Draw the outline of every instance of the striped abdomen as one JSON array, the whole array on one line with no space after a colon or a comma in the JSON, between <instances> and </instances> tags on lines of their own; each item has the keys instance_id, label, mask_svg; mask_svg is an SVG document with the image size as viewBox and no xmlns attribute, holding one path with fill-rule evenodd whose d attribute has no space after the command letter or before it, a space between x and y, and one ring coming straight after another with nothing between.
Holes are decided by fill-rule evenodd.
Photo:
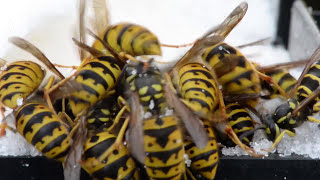
<instances>
[{"instance_id":1,"label":"striped abdomen","mask_svg":"<svg viewBox=\"0 0 320 180\"><path fill-rule=\"evenodd\" d=\"M239 62L238 63L233 70L224 74L218 75L219 82L223 87L224 91L229 94L242 94L259 93L261 89L260 85L260 81L258 75L253 71L253 67L245 57L236 49L230 46L225 43L220 43L207 49L202 56L203 60L208 63L214 68L217 68L214 66L225 59L223 58L237 58Z\"/></svg>"},{"instance_id":2,"label":"striped abdomen","mask_svg":"<svg viewBox=\"0 0 320 180\"><path fill-rule=\"evenodd\" d=\"M103 40L109 44L115 51L120 52L124 52L131 55L135 56L144 55L161 55L160 44L157 37L147 29L144 27L139 25L127 23L122 23L120 24L114 25L107 29L103 36ZM99 41L96 41L93 45L93 47L103 52L108 53L107 51Z\"/></svg>"},{"instance_id":3,"label":"striped abdomen","mask_svg":"<svg viewBox=\"0 0 320 180\"><path fill-rule=\"evenodd\" d=\"M196 177L200 177L205 178L211 180L213 180L216 174L216 172L218 164L219 157L218 150L216 142L216 137L215 137L213 129L208 121L204 121L204 126L208 134L209 140L207 145L203 149L199 149L194 143L190 141L186 141L185 144L185 151L191 161L191 166L190 168L193 173Z\"/></svg>"},{"instance_id":4,"label":"striped abdomen","mask_svg":"<svg viewBox=\"0 0 320 180\"><path fill-rule=\"evenodd\" d=\"M87 126L88 130L94 130L94 131L98 130L102 130L110 127L113 123L115 118L120 110L120 108L117 102L117 96L112 95L103 99L92 107L89 111L87 117Z\"/></svg>"},{"instance_id":5,"label":"striped abdomen","mask_svg":"<svg viewBox=\"0 0 320 180\"><path fill-rule=\"evenodd\" d=\"M182 136L181 132L178 127L176 118L173 116L168 116L166 117L149 119L143 121L144 139L144 148L146 155L145 165L148 176L152 179L180 179L183 175L185 171L184 156L184 148Z\"/></svg>"},{"instance_id":6,"label":"striped abdomen","mask_svg":"<svg viewBox=\"0 0 320 180\"><path fill-rule=\"evenodd\" d=\"M78 91L74 93L70 96L70 106L74 115L79 114L82 110L86 109L96 103L104 97L106 93L114 88L119 76L121 72L121 67L117 62L112 56L98 57L100 58L88 61L87 63L80 67L79 72L75 78L76 81L81 84L83 89Z\"/></svg>"},{"instance_id":7,"label":"striped abdomen","mask_svg":"<svg viewBox=\"0 0 320 180\"><path fill-rule=\"evenodd\" d=\"M114 145L116 138L116 136L107 132L102 132L96 134L88 139L85 144L84 148L84 152L82 158L82 167L95 179L129 179L138 179L138 173L137 175L136 165L127 148L123 144L119 144L119 146ZM99 162L98 158L106 151L110 149L108 148L112 148L111 153L107 156L105 160Z\"/></svg>"},{"instance_id":8,"label":"striped abdomen","mask_svg":"<svg viewBox=\"0 0 320 180\"><path fill-rule=\"evenodd\" d=\"M239 137L244 133L246 132L254 129L254 123L247 110L237 103L233 103L231 104L227 104L226 107L227 115L229 123L229 124L238 137ZM250 135L242 139L242 143L246 144L247 146L252 141L253 135L253 134Z\"/></svg>"},{"instance_id":9,"label":"striped abdomen","mask_svg":"<svg viewBox=\"0 0 320 180\"><path fill-rule=\"evenodd\" d=\"M297 90L298 101L300 102L304 99L308 97L309 97L309 95L319 87L320 83L320 62L315 63L317 64L312 65L308 72L303 78L300 85ZM314 102L318 101L320 99L317 97ZM311 106L312 108L312 105Z\"/></svg>"},{"instance_id":10,"label":"striped abdomen","mask_svg":"<svg viewBox=\"0 0 320 180\"><path fill-rule=\"evenodd\" d=\"M29 143L33 145L41 152L47 157L61 161L63 161L69 150L72 139L68 135L69 133L65 126L61 123L60 119L47 107L38 103L27 103L18 109L15 114L17 130Z\"/></svg>"},{"instance_id":11,"label":"striped abdomen","mask_svg":"<svg viewBox=\"0 0 320 180\"><path fill-rule=\"evenodd\" d=\"M280 70L271 71L266 73L266 75L270 76L273 80L277 82L281 89L285 91L288 94L294 86L297 81L287 70L283 69L278 69ZM270 98L275 98L280 96L280 94L278 90L274 87L269 85L270 84L262 80L262 87L266 89L270 92Z\"/></svg>"},{"instance_id":12,"label":"striped abdomen","mask_svg":"<svg viewBox=\"0 0 320 180\"><path fill-rule=\"evenodd\" d=\"M38 64L30 61L18 61L8 65L5 70L1 73L0 78L0 99L3 105L13 109L17 107L17 101L20 99L25 99L37 89L41 83L44 77L45 73Z\"/></svg>"},{"instance_id":13,"label":"striped abdomen","mask_svg":"<svg viewBox=\"0 0 320 180\"><path fill-rule=\"evenodd\" d=\"M189 103L189 107L195 112L199 112L206 115L211 112L212 112L216 109L218 104L218 100L217 93L218 89L213 77L212 73L205 67L201 64L197 63L189 63L180 68L178 72L179 80L178 87L181 95L183 99L184 99Z\"/></svg>"}]
</instances>

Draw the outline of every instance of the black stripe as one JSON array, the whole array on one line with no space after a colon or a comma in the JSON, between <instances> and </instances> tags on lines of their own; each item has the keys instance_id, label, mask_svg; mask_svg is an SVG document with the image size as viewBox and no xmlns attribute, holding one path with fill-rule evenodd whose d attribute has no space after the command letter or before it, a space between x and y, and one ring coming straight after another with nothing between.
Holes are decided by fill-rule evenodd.
<instances>
[{"instance_id":1,"label":"black stripe","mask_svg":"<svg viewBox=\"0 0 320 180\"><path fill-rule=\"evenodd\" d=\"M103 153L110 148L111 145L115 142L116 138L114 137L110 138L109 138L102 141L97 144L96 144L89 149L87 149L84 153L84 159L89 159L87 158L95 157L97 158ZM94 136L92 137L91 138L91 139L96 137L98 136ZM100 138L104 138L102 137L100 136Z\"/></svg>"},{"instance_id":2,"label":"black stripe","mask_svg":"<svg viewBox=\"0 0 320 180\"><path fill-rule=\"evenodd\" d=\"M316 68L318 67L312 66L309 70L307 74L310 74L315 76L319 78L320 78L320 69ZM319 65L318 62L317 64Z\"/></svg>"},{"instance_id":3,"label":"black stripe","mask_svg":"<svg viewBox=\"0 0 320 180\"><path fill-rule=\"evenodd\" d=\"M212 74L210 72L203 70L197 69L194 69L186 71L180 76L180 80L186 73L193 73L193 75L197 75L201 74L205 75L208 79L213 79Z\"/></svg>"},{"instance_id":4,"label":"black stripe","mask_svg":"<svg viewBox=\"0 0 320 180\"><path fill-rule=\"evenodd\" d=\"M251 70L247 71L239 75L230 81L225 84L227 85L231 83L235 83L239 85L241 85L241 81L239 80L243 79L247 79L251 82L252 81L251 76L253 73L253 72L254 71Z\"/></svg>"},{"instance_id":5,"label":"black stripe","mask_svg":"<svg viewBox=\"0 0 320 180\"><path fill-rule=\"evenodd\" d=\"M84 70L80 71L79 75L80 74L82 73L80 72L84 72L84 73L88 71L95 72L94 69L95 68L102 68L103 70L103 74L109 74L112 78L114 82L116 82L116 78L112 71L107 67L103 64L99 62L91 62L90 64L92 68L92 70ZM96 76L100 76L98 77L102 76L96 73L95 75L91 75L95 77ZM103 81L105 81L102 77L100 77L104 80ZM101 81L103 80L99 80Z\"/></svg>"},{"instance_id":6,"label":"black stripe","mask_svg":"<svg viewBox=\"0 0 320 180\"><path fill-rule=\"evenodd\" d=\"M131 39L131 45L133 52L135 52L134 45L134 44L136 40L136 38L137 40L139 36L145 33L151 33L149 31L145 29L141 29L140 32L135 35L135 37L133 37L132 41Z\"/></svg>"},{"instance_id":7,"label":"black stripe","mask_svg":"<svg viewBox=\"0 0 320 180\"><path fill-rule=\"evenodd\" d=\"M284 82L288 80L293 80L291 79L296 80L288 73L287 73L278 81L278 85L281 86Z\"/></svg>"},{"instance_id":8,"label":"black stripe","mask_svg":"<svg viewBox=\"0 0 320 180\"><path fill-rule=\"evenodd\" d=\"M202 168L196 170L199 172L210 172L217 166L217 162L213 163L212 165Z\"/></svg>"},{"instance_id":9,"label":"black stripe","mask_svg":"<svg viewBox=\"0 0 320 180\"><path fill-rule=\"evenodd\" d=\"M187 82L192 81L196 82L194 83L198 85L199 85L199 82L198 81L205 83L208 88L213 88L213 87L212 83L206 80L197 78L191 78L187 80L182 83L182 86L184 86Z\"/></svg>"},{"instance_id":10,"label":"black stripe","mask_svg":"<svg viewBox=\"0 0 320 180\"><path fill-rule=\"evenodd\" d=\"M29 76L26 74L18 72L9 72L11 73L6 73L3 77L2 75L2 80L7 80L7 79L11 77L9 76L15 75L19 75L27 77L32 81L34 80Z\"/></svg>"},{"instance_id":11,"label":"black stripe","mask_svg":"<svg viewBox=\"0 0 320 180\"><path fill-rule=\"evenodd\" d=\"M110 63L110 66L115 69L120 70L120 67L123 67L123 64L118 61L112 56L102 56L97 58L98 60Z\"/></svg>"},{"instance_id":12,"label":"black stripe","mask_svg":"<svg viewBox=\"0 0 320 180\"><path fill-rule=\"evenodd\" d=\"M48 111L43 111L45 112L40 112L36 114L33 115L29 120L25 126L24 130L23 131L23 136L25 136L28 132L32 133L33 131L32 126L35 124L42 124L44 120L44 119L47 115L49 118L53 118L53 113Z\"/></svg>"},{"instance_id":13,"label":"black stripe","mask_svg":"<svg viewBox=\"0 0 320 180\"><path fill-rule=\"evenodd\" d=\"M148 166L147 168L151 169L153 172L157 171L161 171L165 174L169 174L168 173L170 170L171 169L175 167L180 165L181 163L181 161L180 161L177 163L169 166L157 167L152 167ZM176 171L176 173L180 174L181 173Z\"/></svg>"},{"instance_id":14,"label":"black stripe","mask_svg":"<svg viewBox=\"0 0 320 180\"><path fill-rule=\"evenodd\" d=\"M90 105L91 103L88 101L84 99L79 98L74 96L71 96L70 98L71 102L72 100L75 104L82 103Z\"/></svg>"},{"instance_id":15,"label":"black stripe","mask_svg":"<svg viewBox=\"0 0 320 180\"><path fill-rule=\"evenodd\" d=\"M121 43L122 37L127 30L131 27L135 25L133 24L128 24L123 27L122 28L120 32L117 37L117 43L121 48L122 49Z\"/></svg>"},{"instance_id":16,"label":"black stripe","mask_svg":"<svg viewBox=\"0 0 320 180\"><path fill-rule=\"evenodd\" d=\"M27 104L20 108L20 110L18 114L15 114L16 120L18 120L22 117L20 116L25 116L29 115L33 113L36 107L36 106L40 105L36 103L29 103L31 104Z\"/></svg>"},{"instance_id":17,"label":"black stripe","mask_svg":"<svg viewBox=\"0 0 320 180\"><path fill-rule=\"evenodd\" d=\"M205 152L195 156L190 159L192 162L197 162L195 161L203 160L208 161L211 155L215 154L216 152L217 154L217 150L212 150Z\"/></svg>"},{"instance_id":18,"label":"black stripe","mask_svg":"<svg viewBox=\"0 0 320 180\"><path fill-rule=\"evenodd\" d=\"M39 142L44 143L44 141L42 139L46 136L54 136L53 131L58 128L60 132L62 124L58 121L54 121L52 122L51 122L41 127L32 138L31 144L34 145L38 143Z\"/></svg>"},{"instance_id":19,"label":"black stripe","mask_svg":"<svg viewBox=\"0 0 320 180\"><path fill-rule=\"evenodd\" d=\"M192 141L191 143L184 147L185 149L185 151L187 151L192 148L196 146Z\"/></svg>"},{"instance_id":20,"label":"black stripe","mask_svg":"<svg viewBox=\"0 0 320 180\"><path fill-rule=\"evenodd\" d=\"M232 112L231 111L243 109L241 105L240 107L240 104L239 104L235 103L237 104L232 104L231 106L230 105L228 104L225 106L230 106L227 109L228 112Z\"/></svg>"},{"instance_id":21,"label":"black stripe","mask_svg":"<svg viewBox=\"0 0 320 180\"><path fill-rule=\"evenodd\" d=\"M210 110L210 107L208 103L207 102L200 99L193 98L189 98L188 101L192 101L197 102L200 104L202 104L200 105L204 108L208 108L206 109Z\"/></svg>"},{"instance_id":22,"label":"black stripe","mask_svg":"<svg viewBox=\"0 0 320 180\"><path fill-rule=\"evenodd\" d=\"M211 99L215 99L214 98L210 92L204 89L200 88L190 88L186 90L186 93L190 91L195 91L199 92L203 94L207 97L210 97Z\"/></svg>"},{"instance_id":23,"label":"black stripe","mask_svg":"<svg viewBox=\"0 0 320 180\"><path fill-rule=\"evenodd\" d=\"M105 166L97 171L93 173L92 174L93 177L99 179L103 179L107 177L108 178L113 179L117 179L119 171L121 168L124 172L127 168L128 169L127 165L126 165L128 160L131 158L129 155L125 155L123 156L112 162L112 163Z\"/></svg>"},{"instance_id":24,"label":"black stripe","mask_svg":"<svg viewBox=\"0 0 320 180\"><path fill-rule=\"evenodd\" d=\"M28 86L29 85L22 82L10 82L8 83L7 83L1 87L0 86L0 91L4 89L7 89L9 86L17 84L20 84L30 88L32 87Z\"/></svg>"},{"instance_id":25,"label":"black stripe","mask_svg":"<svg viewBox=\"0 0 320 180\"><path fill-rule=\"evenodd\" d=\"M165 151L155 152L146 152L147 156L149 159L156 158L160 160L164 163L167 163L168 159L173 155L171 154L175 154L175 158L178 158L178 154L181 149L182 151L183 146L179 146L179 147L169 150Z\"/></svg>"},{"instance_id":26,"label":"black stripe","mask_svg":"<svg viewBox=\"0 0 320 180\"><path fill-rule=\"evenodd\" d=\"M94 80L94 83L93 83L96 87L99 83L100 84L105 88L106 91L108 89L108 85L104 78L100 76L100 75L93 71L89 70L82 70L84 71L80 71L79 76L82 76L83 80L83 83L82 81L78 82L81 83L83 88L91 94L95 94L98 98L99 94L95 89L94 89L86 85L85 85L84 81L88 79L90 79Z\"/></svg>"},{"instance_id":27,"label":"black stripe","mask_svg":"<svg viewBox=\"0 0 320 180\"><path fill-rule=\"evenodd\" d=\"M180 173L179 173L175 175L170 177L162 177L164 178L158 177L152 177L153 180L169 180L176 179L174 178L180 175L182 175L181 179L182 177L183 179L183 175Z\"/></svg>"},{"instance_id":28,"label":"black stripe","mask_svg":"<svg viewBox=\"0 0 320 180\"><path fill-rule=\"evenodd\" d=\"M313 79L310 77L304 77L301 82L300 86L304 86L308 88L309 90L313 92L314 90L318 88L319 84L319 82L317 80ZM300 92L299 89L298 92Z\"/></svg>"},{"instance_id":29,"label":"black stripe","mask_svg":"<svg viewBox=\"0 0 320 180\"><path fill-rule=\"evenodd\" d=\"M236 50L232 47L224 43L222 43L218 45L211 50L208 54L205 60L206 62L210 62L210 60L214 55L219 54L219 57L218 57L221 61L225 56L225 54L236 54Z\"/></svg>"},{"instance_id":30,"label":"black stripe","mask_svg":"<svg viewBox=\"0 0 320 180\"><path fill-rule=\"evenodd\" d=\"M29 69L30 70L38 77L37 73L31 68L30 67L18 64L11 64L13 65L9 65L6 69L6 71L8 71L13 68L16 67L20 67L19 70L23 71L25 69ZM39 68L41 69L40 66Z\"/></svg>"},{"instance_id":31,"label":"black stripe","mask_svg":"<svg viewBox=\"0 0 320 180\"><path fill-rule=\"evenodd\" d=\"M157 138L156 139L156 143L162 147L163 149L166 146L169 140L169 136L175 131L177 130L177 126L175 125L164 128L158 129L154 129L144 130L144 135L145 135Z\"/></svg>"},{"instance_id":32,"label":"black stripe","mask_svg":"<svg viewBox=\"0 0 320 180\"><path fill-rule=\"evenodd\" d=\"M230 122L231 121L235 121L242 117L249 117L250 118L249 114L246 112L238 112L232 115L232 116L228 118ZM232 114L230 113L232 112L228 113L228 114Z\"/></svg>"},{"instance_id":33,"label":"black stripe","mask_svg":"<svg viewBox=\"0 0 320 180\"><path fill-rule=\"evenodd\" d=\"M239 130L245 127L250 127L254 128L254 126L252 122L253 121L247 120L243 121L242 121L235 124L231 127L233 130L238 129Z\"/></svg>"},{"instance_id":34,"label":"black stripe","mask_svg":"<svg viewBox=\"0 0 320 180\"><path fill-rule=\"evenodd\" d=\"M48 152L57 147L60 147L62 145L63 141L67 139L68 135L67 137L67 134L63 134L61 135L58 137L57 137L46 146L42 151L42 153L44 153Z\"/></svg>"},{"instance_id":35,"label":"black stripe","mask_svg":"<svg viewBox=\"0 0 320 180\"><path fill-rule=\"evenodd\" d=\"M14 95L19 94L23 94L26 92L18 91L17 92L13 92L9 94L7 94L7 95L3 97L2 102L6 101L7 100L11 100Z\"/></svg>"}]
</instances>

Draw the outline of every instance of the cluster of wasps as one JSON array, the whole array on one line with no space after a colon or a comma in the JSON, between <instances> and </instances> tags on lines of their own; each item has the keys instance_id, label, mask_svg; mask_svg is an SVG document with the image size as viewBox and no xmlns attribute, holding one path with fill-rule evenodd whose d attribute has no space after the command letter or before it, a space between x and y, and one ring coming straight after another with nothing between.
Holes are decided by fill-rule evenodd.
<instances>
[{"instance_id":1,"label":"cluster of wasps","mask_svg":"<svg viewBox=\"0 0 320 180\"><path fill-rule=\"evenodd\" d=\"M294 128L300 125L307 120L320 122L311 116L319 110L318 98L320 91L320 66L319 62L320 50L318 48L308 61L302 74L297 81L282 67L289 67L293 64L284 64L271 67L261 67L244 57L239 50L223 42L228 35L244 16L248 7L247 3L243 2L233 10L229 16L219 25L211 29L196 41L188 52L166 72L161 72L151 58L146 62L136 60L136 56L161 55L161 45L155 35L143 26L127 23L109 25L106 17L107 9L102 7L95 15L102 20L97 26L97 35L89 31L88 33L96 39L92 46L86 45L81 35L80 40L72 39L81 49L81 63L72 75L65 78L40 50L24 39L15 37L10 39L13 44L32 54L57 76L49 77L47 82L41 85L46 73L40 65L31 61L17 61L6 65L0 76L0 103L3 117L5 107L12 108L16 124L15 128L7 126L5 122L1 124L1 135L5 135L6 129L17 131L30 143L46 156L63 163L65 179L79 179L81 166L95 179L215 179L219 158L216 133L220 133L219 137L222 144L234 146L238 145L250 155L259 157L250 146L255 130L264 129L268 138L274 142L269 152L280 142L284 134L295 136ZM255 107L261 98L271 99L278 96L284 100L273 112L256 112ZM85 2L80 0L80 14L82 18L79 24L80 30L84 35L83 20ZM255 122L249 113L250 110L260 118L261 122ZM263 90L268 90L268 96L260 95ZM99 4L105 4L104 0L100 0ZM86 55L85 50L91 55Z\"/></svg>"}]
</instances>

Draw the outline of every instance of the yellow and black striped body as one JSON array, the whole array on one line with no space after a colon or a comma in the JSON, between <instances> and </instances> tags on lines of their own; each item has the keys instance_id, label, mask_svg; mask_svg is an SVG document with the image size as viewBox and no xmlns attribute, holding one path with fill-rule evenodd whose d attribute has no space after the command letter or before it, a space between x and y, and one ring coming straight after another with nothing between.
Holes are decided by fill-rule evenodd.
<instances>
[{"instance_id":1,"label":"yellow and black striped body","mask_svg":"<svg viewBox=\"0 0 320 180\"><path fill-rule=\"evenodd\" d=\"M178 86L179 92L183 99L187 101L190 108L195 112L197 112L203 115L207 115L215 111L218 106L218 98L217 93L218 89L213 77L212 73L205 67L199 63L190 63L181 67L178 72Z\"/></svg>"},{"instance_id":2,"label":"yellow and black striped body","mask_svg":"<svg viewBox=\"0 0 320 180\"><path fill-rule=\"evenodd\" d=\"M110 127L113 123L115 118L120 110L120 108L117 102L117 96L112 95L103 99L92 107L90 109L88 112L87 119L87 127L89 131L105 130L106 129Z\"/></svg>"},{"instance_id":3,"label":"yellow and black striped body","mask_svg":"<svg viewBox=\"0 0 320 180\"><path fill-rule=\"evenodd\" d=\"M219 82L219 84L223 86L223 91L230 95L251 94L260 93L261 89L259 76L255 73L253 69L253 65L241 54L241 52L225 43L219 43L215 45L206 49L206 50L202 56L203 60L215 69L217 64L221 61L223 62L224 58L234 58L236 57L239 62L233 69L233 70L228 72L224 74L217 74ZM248 104L255 106L255 104L252 100L252 102Z\"/></svg>"},{"instance_id":4,"label":"yellow and black striped body","mask_svg":"<svg viewBox=\"0 0 320 180\"><path fill-rule=\"evenodd\" d=\"M232 129L236 134L239 138L243 133L245 133L254 129L254 123L252 119L247 110L237 103L226 104L226 110L229 123L229 124ZM248 146L250 145L248 144L252 141L253 135L253 134L252 134L243 138L241 142ZM233 144L232 142L233 146L235 146L234 142Z\"/></svg>"},{"instance_id":5,"label":"yellow and black striped body","mask_svg":"<svg viewBox=\"0 0 320 180\"><path fill-rule=\"evenodd\" d=\"M267 139L271 141L275 141L276 138L280 135L281 131L278 125L274 121L272 118L272 114L268 115L264 118L262 120L263 126L264 124L265 133L267 137ZM294 129L291 129L293 133L295 132Z\"/></svg>"},{"instance_id":6,"label":"yellow and black striped body","mask_svg":"<svg viewBox=\"0 0 320 180\"><path fill-rule=\"evenodd\" d=\"M37 90L43 79L45 74L44 70L37 64L33 62L29 61L18 61L8 65L5 69L0 75L0 99L2 104L7 107L14 109L17 107L17 101L20 99L25 99L30 95L36 90Z\"/></svg>"},{"instance_id":7,"label":"yellow and black striped body","mask_svg":"<svg viewBox=\"0 0 320 180\"><path fill-rule=\"evenodd\" d=\"M191 165L190 168L193 174L197 177L202 179L213 180L216 174L219 158L218 149L216 141L216 138L212 127L209 121L204 121L204 126L208 134L209 139L208 143L203 149L199 149L193 142L189 141L185 141L185 151L191 161Z\"/></svg>"},{"instance_id":8,"label":"yellow and black striped body","mask_svg":"<svg viewBox=\"0 0 320 180\"><path fill-rule=\"evenodd\" d=\"M127 82L131 83L131 89L132 91L136 91L139 95L140 102L146 112L151 112L151 114L161 114L166 106L165 98L163 88L163 81L161 77L160 71L158 68L149 66L145 71L142 66L144 64L139 64L137 68L137 73L127 78Z\"/></svg>"},{"instance_id":9,"label":"yellow and black striped body","mask_svg":"<svg viewBox=\"0 0 320 180\"><path fill-rule=\"evenodd\" d=\"M303 78L300 85L297 90L297 100L300 102L306 98L310 96L311 93L317 89L320 85L320 61L318 61L318 62L311 66L308 72ZM313 104L317 101L319 101L319 97L317 97L316 99L315 97L314 103L309 104L309 108L310 106L312 109Z\"/></svg>"},{"instance_id":10,"label":"yellow and black striped body","mask_svg":"<svg viewBox=\"0 0 320 180\"><path fill-rule=\"evenodd\" d=\"M47 107L41 104L37 103L27 103L20 107L15 113L16 122L17 130L29 143L33 145L41 152L47 157L63 162L64 158L68 154L72 140L67 129L61 122L59 118Z\"/></svg>"},{"instance_id":11,"label":"yellow and black striped body","mask_svg":"<svg viewBox=\"0 0 320 180\"><path fill-rule=\"evenodd\" d=\"M82 167L95 179L99 180L118 179L129 180L134 179L138 179L138 174L134 160L130 154L127 148L122 143L118 146L114 145L116 139L115 135L108 132L100 132L89 138L86 142L84 148L84 152L82 158ZM108 148L112 148L111 153L102 161L98 160L99 156L103 154L106 151L110 149Z\"/></svg>"},{"instance_id":12,"label":"yellow and black striped body","mask_svg":"<svg viewBox=\"0 0 320 180\"><path fill-rule=\"evenodd\" d=\"M146 155L145 164L147 173L150 179L162 179L179 180L183 176L185 171L184 156L184 146L181 132L178 126L176 117L172 116L168 116L164 117L161 117L149 119L143 121L144 143L144 148Z\"/></svg>"},{"instance_id":13,"label":"yellow and black striped body","mask_svg":"<svg viewBox=\"0 0 320 180\"><path fill-rule=\"evenodd\" d=\"M297 81L287 70L283 69L277 69L279 70L270 71L266 73L265 74L269 76L276 82L277 82L281 89L285 91L288 94L294 86ZM264 81L262 81L262 88L268 90L270 94L268 97L270 99L278 97L282 97L279 92L275 87L271 87L270 84Z\"/></svg>"},{"instance_id":14,"label":"yellow and black striped body","mask_svg":"<svg viewBox=\"0 0 320 180\"><path fill-rule=\"evenodd\" d=\"M87 62L78 69L79 73L76 75L75 80L81 85L83 89L72 93L69 100L72 111L75 115L79 114L81 111L90 107L106 96L106 93L113 89L115 86L122 69L121 65L117 61L114 57L110 56L104 56L96 59L91 60Z\"/></svg>"},{"instance_id":15,"label":"yellow and black striped body","mask_svg":"<svg viewBox=\"0 0 320 180\"><path fill-rule=\"evenodd\" d=\"M128 23L119 23L121 24L114 25L108 28L105 32L101 37L106 42L117 52L124 52L133 56L148 55L161 55L161 51L160 44L156 36L144 27L139 25ZM93 47L107 54L110 54L99 41L95 41Z\"/></svg>"},{"instance_id":16,"label":"yellow and black striped body","mask_svg":"<svg viewBox=\"0 0 320 180\"><path fill-rule=\"evenodd\" d=\"M307 98L319 87L320 83L320 62L316 62L318 63L312 65L306 74L303 78L300 84L297 89L296 98L291 98L277 107L275 111L272 115L274 121L279 127L283 129L287 129L291 131L296 127L300 126L308 117L314 113L316 109L313 109L314 104L319 101L319 97L317 97L310 103L300 110L294 118L291 114L298 105L302 101Z\"/></svg>"}]
</instances>

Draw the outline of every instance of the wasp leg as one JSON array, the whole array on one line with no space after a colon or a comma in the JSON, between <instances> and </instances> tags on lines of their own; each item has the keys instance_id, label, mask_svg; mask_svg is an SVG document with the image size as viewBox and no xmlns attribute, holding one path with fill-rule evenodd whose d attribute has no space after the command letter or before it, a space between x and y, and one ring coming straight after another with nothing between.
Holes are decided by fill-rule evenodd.
<instances>
[{"instance_id":1,"label":"wasp leg","mask_svg":"<svg viewBox=\"0 0 320 180\"><path fill-rule=\"evenodd\" d=\"M48 81L43 90L44 90L44 98L46 99L48 106L52 111L56 113L53 106L51 99L48 92L51 87L53 86L55 78L54 76L51 76Z\"/></svg>"},{"instance_id":2,"label":"wasp leg","mask_svg":"<svg viewBox=\"0 0 320 180\"><path fill-rule=\"evenodd\" d=\"M238 137L232 129L229 124L225 124L225 122L221 123L216 124L216 128L221 131L226 133L230 139L242 149L250 155L254 157L262 157L265 155L260 155L255 153L254 150L241 142Z\"/></svg>"},{"instance_id":3,"label":"wasp leg","mask_svg":"<svg viewBox=\"0 0 320 180\"><path fill-rule=\"evenodd\" d=\"M107 158L105 157L109 157L108 156L113 150L114 149L119 147L123 142L124 135L129 123L130 117L128 116L125 120L122 126L114 143L110 148L109 146L109 149L99 156L98 160L101 161Z\"/></svg>"},{"instance_id":4,"label":"wasp leg","mask_svg":"<svg viewBox=\"0 0 320 180\"><path fill-rule=\"evenodd\" d=\"M280 135L276 138L272 146L267 150L264 151L269 152L271 152L281 140L285 134L287 134L291 137L294 137L295 136L295 132L293 128L292 130L283 130Z\"/></svg>"},{"instance_id":5,"label":"wasp leg","mask_svg":"<svg viewBox=\"0 0 320 180\"><path fill-rule=\"evenodd\" d=\"M320 123L320 120L314 117L310 116L308 116L307 119L311 122L313 122Z\"/></svg>"},{"instance_id":6,"label":"wasp leg","mask_svg":"<svg viewBox=\"0 0 320 180\"><path fill-rule=\"evenodd\" d=\"M274 81L272 77L266 75L260 72L250 63L253 69L261 79L269 83L272 83L274 87L278 90L283 97L288 98L289 98L288 94L282 89L276 81Z\"/></svg>"},{"instance_id":7,"label":"wasp leg","mask_svg":"<svg viewBox=\"0 0 320 180\"><path fill-rule=\"evenodd\" d=\"M72 66L62 65L55 63L52 64L56 67L65 68L79 69L77 68L80 66Z\"/></svg>"},{"instance_id":8,"label":"wasp leg","mask_svg":"<svg viewBox=\"0 0 320 180\"><path fill-rule=\"evenodd\" d=\"M107 130L107 132L112 132L113 129L114 131L114 129L118 124L120 121L121 117L126 111L127 109L128 111L128 107L127 106L123 106L117 115L112 125L113 126L110 126Z\"/></svg>"},{"instance_id":9,"label":"wasp leg","mask_svg":"<svg viewBox=\"0 0 320 180\"><path fill-rule=\"evenodd\" d=\"M7 125L7 122L4 122L0 124L0 137L4 136L5 134L6 136L6 129L7 129L13 132L14 133L18 132L13 128Z\"/></svg>"},{"instance_id":10,"label":"wasp leg","mask_svg":"<svg viewBox=\"0 0 320 180\"><path fill-rule=\"evenodd\" d=\"M191 42L193 43L188 43L179 45L175 45L165 44L161 43L160 45L164 47L177 48L186 47L191 46L196 42Z\"/></svg>"}]
</instances>

